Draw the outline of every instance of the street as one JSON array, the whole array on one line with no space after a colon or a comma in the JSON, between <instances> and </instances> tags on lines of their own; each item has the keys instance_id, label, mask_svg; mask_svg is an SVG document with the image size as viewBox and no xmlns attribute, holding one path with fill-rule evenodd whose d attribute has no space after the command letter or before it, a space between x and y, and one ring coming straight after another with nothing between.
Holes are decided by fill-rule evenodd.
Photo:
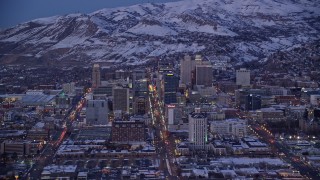
<instances>
[{"instance_id":1,"label":"street","mask_svg":"<svg viewBox=\"0 0 320 180\"><path fill-rule=\"evenodd\" d=\"M150 101L150 110L152 114L154 127L155 129L155 146L160 158L160 170L164 170L164 175L169 179L177 179L176 166L174 163L175 156L174 155L175 144L174 143L169 137L169 135L166 126L163 109L161 107L163 106L159 100L158 93L155 91L149 93Z\"/></svg>"},{"instance_id":2,"label":"street","mask_svg":"<svg viewBox=\"0 0 320 180\"><path fill-rule=\"evenodd\" d=\"M63 141L68 138L68 130L70 130L73 122L75 118L75 114L76 114L81 111L82 108L85 102L86 101L83 100L79 101L75 109L73 106L71 109L65 117L67 117L63 120L66 122L67 126L63 128L63 129L58 139L56 140L49 141L44 149L41 154L33 158L34 163L32 165L25 175L21 178L24 179L39 179L41 176L42 171L44 167L48 165L53 163L54 157L56 153L56 152Z\"/></svg>"},{"instance_id":3,"label":"street","mask_svg":"<svg viewBox=\"0 0 320 180\"><path fill-rule=\"evenodd\" d=\"M261 125L260 124L252 123L251 126L252 128L262 140L269 144L271 148L272 148L274 153L278 155L282 154L284 155L278 156L288 163L295 169L299 171L301 175L305 176L312 179L319 179L319 172L317 169L306 164L297 156L290 152L289 147L288 147L282 143L278 142L271 133L271 132Z\"/></svg>"}]
</instances>

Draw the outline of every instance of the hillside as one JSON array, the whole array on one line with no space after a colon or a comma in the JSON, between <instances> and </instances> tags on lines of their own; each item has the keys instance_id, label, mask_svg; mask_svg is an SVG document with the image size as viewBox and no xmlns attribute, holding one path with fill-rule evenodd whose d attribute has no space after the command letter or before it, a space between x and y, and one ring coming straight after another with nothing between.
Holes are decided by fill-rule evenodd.
<instances>
[{"instance_id":1,"label":"hillside","mask_svg":"<svg viewBox=\"0 0 320 180\"><path fill-rule=\"evenodd\" d=\"M0 64L51 65L65 65L76 64L85 66L94 62L100 61L112 64L122 64L131 65L143 63L155 57L160 57L166 59L176 59L186 53L201 53L214 61L220 58L228 59L235 64L252 61L264 61L273 53L304 45L320 39L320 5L317 0L213 0L187 0L183 1L161 4L145 4L126 7L99 10L90 14L74 14L37 19L0 31Z\"/></svg>"}]
</instances>

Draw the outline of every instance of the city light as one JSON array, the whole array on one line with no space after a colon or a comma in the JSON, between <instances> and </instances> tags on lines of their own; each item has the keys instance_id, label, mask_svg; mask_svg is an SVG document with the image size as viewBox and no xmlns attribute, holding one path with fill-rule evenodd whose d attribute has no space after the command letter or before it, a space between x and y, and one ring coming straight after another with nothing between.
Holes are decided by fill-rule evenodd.
<instances>
[{"instance_id":1,"label":"city light","mask_svg":"<svg viewBox=\"0 0 320 180\"><path fill-rule=\"evenodd\" d=\"M13 22L12 27L0 26L0 112L1 164L6 166L0 172L0 177L6 179L197 179L320 179L320 143L319 138L320 102L319 25L320 3L313 1L271 0L246 3L235 1L197 1L184 0L167 3L158 2L110 8L114 1L105 2L106 9L92 8L95 3L73 3L80 12L75 13L63 2L58 9L67 11L48 18L35 17L23 22ZM5 11L4 17L22 16L18 11ZM47 13L49 3L44 2L40 8ZM19 6L31 9L32 3L25 2ZM6 9L15 9L16 3L7 3ZM88 13L82 8L93 9L93 13ZM8 24L15 18L6 18Z\"/></svg>"}]
</instances>

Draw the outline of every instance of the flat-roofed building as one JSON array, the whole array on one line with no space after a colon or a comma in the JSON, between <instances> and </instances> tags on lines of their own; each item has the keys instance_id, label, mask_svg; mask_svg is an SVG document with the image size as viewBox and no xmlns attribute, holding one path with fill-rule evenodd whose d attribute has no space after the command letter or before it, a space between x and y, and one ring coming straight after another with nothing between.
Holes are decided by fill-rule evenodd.
<instances>
[{"instance_id":1,"label":"flat-roofed building","mask_svg":"<svg viewBox=\"0 0 320 180\"><path fill-rule=\"evenodd\" d=\"M101 77L100 70L100 66L99 64L95 64L93 65L92 74L92 87L95 88L99 87L101 84Z\"/></svg>"},{"instance_id":2,"label":"flat-roofed building","mask_svg":"<svg viewBox=\"0 0 320 180\"><path fill-rule=\"evenodd\" d=\"M181 67L180 70L181 70L180 73L181 83L187 84L191 84L192 72L193 71L195 70L196 61L192 60L190 56L188 55L186 55L180 62Z\"/></svg>"},{"instance_id":3,"label":"flat-roofed building","mask_svg":"<svg viewBox=\"0 0 320 180\"><path fill-rule=\"evenodd\" d=\"M129 88L118 87L114 87L113 90L113 111L120 110L123 112L129 113Z\"/></svg>"},{"instance_id":4,"label":"flat-roofed building","mask_svg":"<svg viewBox=\"0 0 320 180\"><path fill-rule=\"evenodd\" d=\"M246 86L250 86L250 70L248 70L244 68L240 68L240 69L236 71L236 85Z\"/></svg>"},{"instance_id":5,"label":"flat-roofed building","mask_svg":"<svg viewBox=\"0 0 320 180\"><path fill-rule=\"evenodd\" d=\"M43 170L41 174L41 179L60 179L67 180L76 179L77 175L77 170L76 172L77 166L78 165L55 165L51 164L43 168Z\"/></svg>"},{"instance_id":6,"label":"flat-roofed building","mask_svg":"<svg viewBox=\"0 0 320 180\"><path fill-rule=\"evenodd\" d=\"M206 147L208 132L207 117L205 113L200 112L200 108L196 108L195 111L195 112L189 114L189 140L192 145L194 149L206 149Z\"/></svg>"},{"instance_id":7,"label":"flat-roofed building","mask_svg":"<svg viewBox=\"0 0 320 180\"><path fill-rule=\"evenodd\" d=\"M243 137L247 135L247 122L246 120L238 119L225 119L227 120L212 121L210 125L210 127L211 131L217 134L222 135L231 135L239 137Z\"/></svg>"},{"instance_id":8,"label":"flat-roofed building","mask_svg":"<svg viewBox=\"0 0 320 180\"><path fill-rule=\"evenodd\" d=\"M86 120L87 124L96 125L106 125L108 122L108 112L109 112L108 108L108 104L106 100L89 100L87 101L86 114Z\"/></svg>"},{"instance_id":9,"label":"flat-roofed building","mask_svg":"<svg viewBox=\"0 0 320 180\"><path fill-rule=\"evenodd\" d=\"M140 142L145 141L145 125L143 121L113 121L112 124L112 141L114 142L125 143L136 142Z\"/></svg>"},{"instance_id":10,"label":"flat-roofed building","mask_svg":"<svg viewBox=\"0 0 320 180\"><path fill-rule=\"evenodd\" d=\"M213 76L213 72L212 65L196 65L196 85L202 85L206 87L211 87L212 85Z\"/></svg>"},{"instance_id":11,"label":"flat-roofed building","mask_svg":"<svg viewBox=\"0 0 320 180\"><path fill-rule=\"evenodd\" d=\"M2 142L0 148L0 153L3 154L4 152L9 154L18 153L16 154L22 156L24 155L37 154L39 149L40 150L42 149L42 145L41 142L37 141L33 141L17 140L16 141L12 140L6 140Z\"/></svg>"}]
</instances>

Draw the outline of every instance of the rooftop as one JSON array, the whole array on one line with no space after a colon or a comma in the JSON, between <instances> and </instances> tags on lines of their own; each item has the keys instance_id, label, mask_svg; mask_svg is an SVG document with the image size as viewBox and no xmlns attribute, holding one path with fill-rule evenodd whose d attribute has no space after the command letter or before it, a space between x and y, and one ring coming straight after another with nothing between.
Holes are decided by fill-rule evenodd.
<instances>
[{"instance_id":1,"label":"rooftop","mask_svg":"<svg viewBox=\"0 0 320 180\"><path fill-rule=\"evenodd\" d=\"M45 167L44 168L42 174L46 174L59 173L75 173L76 171L77 166L75 165L49 165Z\"/></svg>"},{"instance_id":2,"label":"rooftop","mask_svg":"<svg viewBox=\"0 0 320 180\"><path fill-rule=\"evenodd\" d=\"M194 112L190 113L190 116L193 118L206 118L207 117L205 113L199 113Z\"/></svg>"},{"instance_id":3,"label":"rooftop","mask_svg":"<svg viewBox=\"0 0 320 180\"><path fill-rule=\"evenodd\" d=\"M22 98L21 102L25 104L43 104L48 103L53 100L54 100L55 96L56 95L26 95Z\"/></svg>"}]
</instances>

